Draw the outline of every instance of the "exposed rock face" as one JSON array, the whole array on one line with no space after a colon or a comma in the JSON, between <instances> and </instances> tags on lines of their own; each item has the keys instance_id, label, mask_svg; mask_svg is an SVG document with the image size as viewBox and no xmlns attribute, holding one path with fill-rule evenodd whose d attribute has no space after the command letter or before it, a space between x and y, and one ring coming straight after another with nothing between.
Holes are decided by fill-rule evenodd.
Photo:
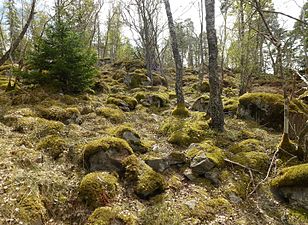
<instances>
[{"instance_id":1,"label":"exposed rock face","mask_svg":"<svg viewBox=\"0 0 308 225\"><path fill-rule=\"evenodd\" d=\"M191 109L192 111L207 112L209 100L208 96L202 96L195 100L195 101L191 107Z\"/></svg>"},{"instance_id":2,"label":"exposed rock face","mask_svg":"<svg viewBox=\"0 0 308 225\"><path fill-rule=\"evenodd\" d=\"M93 141L87 144L84 148L83 155L81 161L83 161L86 169L90 171L99 171L97 170L110 171L123 172L122 160L133 153L133 151L129 145L125 140L119 138L111 137L106 137Z\"/></svg>"},{"instance_id":3,"label":"exposed rock face","mask_svg":"<svg viewBox=\"0 0 308 225\"><path fill-rule=\"evenodd\" d=\"M308 163L294 166L286 168L281 171L280 172L277 177L272 180L271 185L272 190L279 199L284 201L294 206L302 208L308 210Z\"/></svg>"},{"instance_id":4,"label":"exposed rock face","mask_svg":"<svg viewBox=\"0 0 308 225\"><path fill-rule=\"evenodd\" d=\"M284 103L283 96L278 94L264 93L246 93L239 98L239 103L237 115L241 118L248 119L252 119L256 121L260 124L276 130L281 131L283 127L283 119ZM307 113L307 106L299 101L294 100L289 104L290 110L290 114L301 115L306 121L307 117L306 115Z\"/></svg>"}]
</instances>

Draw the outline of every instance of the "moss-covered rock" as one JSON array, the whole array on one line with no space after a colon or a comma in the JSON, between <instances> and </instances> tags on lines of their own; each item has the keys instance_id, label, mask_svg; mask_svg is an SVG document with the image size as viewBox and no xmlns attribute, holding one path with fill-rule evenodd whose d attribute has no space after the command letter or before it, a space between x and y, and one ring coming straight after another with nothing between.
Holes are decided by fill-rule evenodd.
<instances>
[{"instance_id":1,"label":"moss-covered rock","mask_svg":"<svg viewBox=\"0 0 308 225\"><path fill-rule=\"evenodd\" d=\"M127 141L134 152L142 153L146 153L149 149L151 146L149 143L141 139L141 138L137 131L131 127L127 125L122 125L111 129L111 133L117 137L121 138Z\"/></svg>"},{"instance_id":2,"label":"moss-covered rock","mask_svg":"<svg viewBox=\"0 0 308 225\"><path fill-rule=\"evenodd\" d=\"M168 94L164 93L156 92L140 92L136 93L135 97L139 103L140 103L145 106L149 107L151 106L160 108L163 107L167 106L169 102L169 98Z\"/></svg>"},{"instance_id":3,"label":"moss-covered rock","mask_svg":"<svg viewBox=\"0 0 308 225\"><path fill-rule=\"evenodd\" d=\"M266 153L262 152L257 152L253 151L251 152L241 152L236 154L231 158L232 160L250 168L260 171L266 171L268 168L270 162L270 158L269 157Z\"/></svg>"},{"instance_id":4,"label":"moss-covered rock","mask_svg":"<svg viewBox=\"0 0 308 225\"><path fill-rule=\"evenodd\" d=\"M18 215L21 222L22 220L23 224L40 225L41 225L45 224L47 216L47 211L40 197L40 196L32 194L20 199L18 203L19 215Z\"/></svg>"},{"instance_id":5,"label":"moss-covered rock","mask_svg":"<svg viewBox=\"0 0 308 225\"><path fill-rule=\"evenodd\" d=\"M189 111L186 107L185 104L181 104L177 105L175 109L172 111L172 115L174 116L181 117L186 118L184 117L189 117L190 115Z\"/></svg>"},{"instance_id":6,"label":"moss-covered rock","mask_svg":"<svg viewBox=\"0 0 308 225\"><path fill-rule=\"evenodd\" d=\"M130 213L126 211L121 211L120 209L108 207L100 207L95 210L88 219L87 222L88 225L109 225L113 224L122 225L135 225L137 224L137 220L135 216L134 216Z\"/></svg>"},{"instance_id":7,"label":"moss-covered rock","mask_svg":"<svg viewBox=\"0 0 308 225\"><path fill-rule=\"evenodd\" d=\"M229 151L235 154L242 152L264 152L265 150L265 149L260 141L255 139L247 139L242 141L238 143L237 143L230 147Z\"/></svg>"},{"instance_id":8,"label":"moss-covered rock","mask_svg":"<svg viewBox=\"0 0 308 225\"><path fill-rule=\"evenodd\" d=\"M134 88L146 85L149 81L147 76L146 74L146 70L144 69L136 69L135 71L126 73L126 75L124 77L124 83L130 88Z\"/></svg>"},{"instance_id":9,"label":"moss-covered rock","mask_svg":"<svg viewBox=\"0 0 308 225\"><path fill-rule=\"evenodd\" d=\"M68 146L65 140L59 136L57 135L49 135L42 139L41 139L36 148L37 150L42 151L46 153L54 159L56 160L57 159L61 156L62 153L68 149Z\"/></svg>"},{"instance_id":10,"label":"moss-covered rock","mask_svg":"<svg viewBox=\"0 0 308 225\"><path fill-rule=\"evenodd\" d=\"M96 80L91 88L97 93L103 93L108 94L110 92L110 88L108 84L102 80L97 80L97 82Z\"/></svg>"},{"instance_id":11,"label":"moss-covered rock","mask_svg":"<svg viewBox=\"0 0 308 225\"><path fill-rule=\"evenodd\" d=\"M223 101L224 108L224 112L230 115L235 115L237 113L238 105L239 103L238 98L230 98Z\"/></svg>"},{"instance_id":12,"label":"moss-covered rock","mask_svg":"<svg viewBox=\"0 0 308 225\"><path fill-rule=\"evenodd\" d=\"M239 98L239 104L237 113L239 117L247 119L252 119L256 121L261 124L279 131L281 131L283 127L283 123L284 101L283 96L278 94L264 93L246 93ZM295 99L289 104L290 110L290 114L300 114L307 119L307 106L303 103Z\"/></svg>"},{"instance_id":13,"label":"moss-covered rock","mask_svg":"<svg viewBox=\"0 0 308 225\"><path fill-rule=\"evenodd\" d=\"M122 164L122 160L129 155L133 154L133 150L125 140L119 138L113 137L104 137L90 142L85 145L84 148L81 160L84 164L85 168L91 171L103 170L110 171L114 171L121 172L123 169Z\"/></svg>"},{"instance_id":14,"label":"moss-covered rock","mask_svg":"<svg viewBox=\"0 0 308 225\"><path fill-rule=\"evenodd\" d=\"M107 104L112 104L116 105L121 109L124 111L130 111L135 109L138 103L136 99L134 97L130 97L125 95L117 94L119 95L110 95L107 100Z\"/></svg>"},{"instance_id":15,"label":"moss-covered rock","mask_svg":"<svg viewBox=\"0 0 308 225\"><path fill-rule=\"evenodd\" d=\"M196 90L200 91L201 93L205 93L210 91L210 89L209 82L207 81L203 81L201 84L201 86L199 82L194 84L192 87Z\"/></svg>"},{"instance_id":16,"label":"moss-covered rock","mask_svg":"<svg viewBox=\"0 0 308 225\"><path fill-rule=\"evenodd\" d=\"M295 206L298 206L308 210L308 163L302 164L282 169L278 174L271 182L271 186L272 190L280 199L285 201Z\"/></svg>"},{"instance_id":17,"label":"moss-covered rock","mask_svg":"<svg viewBox=\"0 0 308 225\"><path fill-rule=\"evenodd\" d=\"M158 194L162 193L165 189L166 188L166 184L163 176L156 172L149 166L143 161L139 159L134 155L128 157L124 160L123 165L124 165L126 170L125 175L126 179L134 184L134 190L137 195L141 198L145 198L146 199Z\"/></svg>"},{"instance_id":18,"label":"moss-covered rock","mask_svg":"<svg viewBox=\"0 0 308 225\"><path fill-rule=\"evenodd\" d=\"M193 143L201 142L205 137L207 135L208 125L204 118L203 118L198 115L192 115L191 117L187 119L179 118L170 118L163 122L160 128L161 133L165 135L168 135L168 142L181 146L187 146Z\"/></svg>"},{"instance_id":19,"label":"moss-covered rock","mask_svg":"<svg viewBox=\"0 0 308 225\"><path fill-rule=\"evenodd\" d=\"M120 109L108 107L101 107L96 109L96 113L98 116L102 116L106 118L112 122L115 123L120 123L124 121L125 117L125 116L124 112Z\"/></svg>"},{"instance_id":20,"label":"moss-covered rock","mask_svg":"<svg viewBox=\"0 0 308 225\"><path fill-rule=\"evenodd\" d=\"M195 100L192 105L191 108L192 111L207 112L209 100L209 96L208 95L204 95L200 97Z\"/></svg>"},{"instance_id":21,"label":"moss-covered rock","mask_svg":"<svg viewBox=\"0 0 308 225\"><path fill-rule=\"evenodd\" d=\"M59 121L63 122L64 124L75 123L80 124L82 123L81 119L81 115L78 109L78 108L71 107L69 108L64 108L57 106L52 106L50 107L44 106L42 107L38 107L36 111L40 117L45 119Z\"/></svg>"},{"instance_id":22,"label":"moss-covered rock","mask_svg":"<svg viewBox=\"0 0 308 225\"><path fill-rule=\"evenodd\" d=\"M83 201L90 207L95 209L96 208L102 206L104 206L110 202L119 192L119 188L118 179L114 176L106 172L94 172L86 175L82 180L79 187L79 195L82 200Z\"/></svg>"}]
</instances>

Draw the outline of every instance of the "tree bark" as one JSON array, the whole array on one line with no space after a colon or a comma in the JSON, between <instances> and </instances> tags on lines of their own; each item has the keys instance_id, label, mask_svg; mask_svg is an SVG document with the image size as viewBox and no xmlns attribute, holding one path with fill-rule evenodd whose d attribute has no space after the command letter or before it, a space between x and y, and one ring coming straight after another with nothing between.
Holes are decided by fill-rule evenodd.
<instances>
[{"instance_id":1,"label":"tree bark","mask_svg":"<svg viewBox=\"0 0 308 225\"><path fill-rule=\"evenodd\" d=\"M33 19L35 13L34 9L35 11L36 0L34 0L32 1L31 10L29 16L26 23L23 28L19 35L16 39L11 45L11 46L5 53L1 58L0 61L0 66L4 64L10 57L12 53L16 50L24 36L27 31L28 27L29 27L31 22Z\"/></svg>"},{"instance_id":2,"label":"tree bark","mask_svg":"<svg viewBox=\"0 0 308 225\"><path fill-rule=\"evenodd\" d=\"M177 40L176 35L175 28L171 11L169 0L164 0L166 13L167 14L169 30L170 33L171 43L173 54L174 59L176 66L176 88L177 104L178 106L183 105L184 105L185 102L182 88L183 84L182 78L183 74L183 66L181 57L179 52Z\"/></svg>"},{"instance_id":3,"label":"tree bark","mask_svg":"<svg viewBox=\"0 0 308 225\"><path fill-rule=\"evenodd\" d=\"M218 65L217 60L218 51L217 46L217 40L215 26L215 0L205 0L206 12L206 25L207 35L209 54L209 75L210 95L208 113L212 120L211 123L211 127L219 131L224 131L224 119L223 106L221 96L221 84L217 69Z\"/></svg>"}]
</instances>

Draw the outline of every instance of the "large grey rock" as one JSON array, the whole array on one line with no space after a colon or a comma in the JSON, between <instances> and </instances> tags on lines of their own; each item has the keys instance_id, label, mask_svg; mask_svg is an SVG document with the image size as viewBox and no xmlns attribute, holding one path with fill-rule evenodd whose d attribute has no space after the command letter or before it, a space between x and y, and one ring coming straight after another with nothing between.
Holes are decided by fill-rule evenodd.
<instances>
[{"instance_id":1,"label":"large grey rock","mask_svg":"<svg viewBox=\"0 0 308 225\"><path fill-rule=\"evenodd\" d=\"M288 203L295 206L304 208L304 209L308 210L308 187L301 187L295 186L293 187L283 187L279 189L279 193L281 197L282 197L289 202Z\"/></svg>"},{"instance_id":2,"label":"large grey rock","mask_svg":"<svg viewBox=\"0 0 308 225\"><path fill-rule=\"evenodd\" d=\"M205 175L206 172L208 172L216 166L214 162L208 158L205 154L201 154L195 157L194 157L190 164L190 168L191 168L193 173L198 176L202 176Z\"/></svg>"}]
</instances>

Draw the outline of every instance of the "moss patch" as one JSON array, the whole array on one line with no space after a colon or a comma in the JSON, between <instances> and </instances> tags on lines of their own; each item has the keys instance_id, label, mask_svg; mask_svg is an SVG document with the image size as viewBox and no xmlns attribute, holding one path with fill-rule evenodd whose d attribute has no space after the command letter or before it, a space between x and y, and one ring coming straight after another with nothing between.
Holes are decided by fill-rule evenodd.
<instances>
[{"instance_id":1,"label":"moss patch","mask_svg":"<svg viewBox=\"0 0 308 225\"><path fill-rule=\"evenodd\" d=\"M88 219L87 224L92 225L105 225L116 224L131 225L135 225L137 224L137 220L133 215L126 211L122 211L116 208L106 207L100 207L95 210Z\"/></svg>"},{"instance_id":2,"label":"moss patch","mask_svg":"<svg viewBox=\"0 0 308 225\"><path fill-rule=\"evenodd\" d=\"M165 180L164 180L163 176L156 172L143 161L137 158L136 156L132 155L125 159L123 163L125 167L126 170L125 175L126 179L127 179L135 184L134 186L134 190L137 195L141 198L148 198L161 193L165 190L166 186Z\"/></svg>"},{"instance_id":3,"label":"moss patch","mask_svg":"<svg viewBox=\"0 0 308 225\"><path fill-rule=\"evenodd\" d=\"M119 188L118 181L116 177L106 172L94 172L86 175L82 180L79 187L79 195L80 197L89 207L94 208L108 204L118 193L119 192Z\"/></svg>"},{"instance_id":4,"label":"moss patch","mask_svg":"<svg viewBox=\"0 0 308 225\"><path fill-rule=\"evenodd\" d=\"M134 110L136 107L138 103L136 99L132 97L127 96L118 94L119 95L113 95L109 96L107 100L107 104L112 104L116 105L125 111L127 111Z\"/></svg>"},{"instance_id":5,"label":"moss patch","mask_svg":"<svg viewBox=\"0 0 308 225\"><path fill-rule=\"evenodd\" d=\"M247 139L242 141L238 143L237 143L230 148L229 151L235 154L242 152L264 152L265 150L265 149L262 145L262 144L259 140L253 139Z\"/></svg>"},{"instance_id":6,"label":"moss patch","mask_svg":"<svg viewBox=\"0 0 308 225\"><path fill-rule=\"evenodd\" d=\"M47 136L41 140L40 141L37 146L37 150L42 151L43 151L49 155L54 159L58 159L60 156L68 147L65 140L59 136L55 135L51 135Z\"/></svg>"},{"instance_id":7,"label":"moss patch","mask_svg":"<svg viewBox=\"0 0 308 225\"><path fill-rule=\"evenodd\" d=\"M168 94L164 93L156 92L140 92L136 93L135 97L139 103L140 103L145 106L149 107L151 106L160 108L163 107L167 106L169 102L169 98Z\"/></svg>"},{"instance_id":8,"label":"moss patch","mask_svg":"<svg viewBox=\"0 0 308 225\"><path fill-rule=\"evenodd\" d=\"M175 109L172 111L172 115L174 116L181 117L186 118L184 117L189 117L190 114L188 110L185 106L184 104L179 104L181 105L177 105Z\"/></svg>"},{"instance_id":9,"label":"moss patch","mask_svg":"<svg viewBox=\"0 0 308 225\"><path fill-rule=\"evenodd\" d=\"M268 168L270 160L267 154L262 152L242 152L238 153L232 157L232 160L250 168L255 169L259 171L266 171Z\"/></svg>"},{"instance_id":10,"label":"moss patch","mask_svg":"<svg viewBox=\"0 0 308 225\"><path fill-rule=\"evenodd\" d=\"M49 107L39 107L37 108L37 112L39 116L45 119L51 120L60 121L66 124L68 124L72 122L76 123L80 123L78 119L80 116L81 115L78 109L76 108L64 108L57 106L53 106Z\"/></svg>"},{"instance_id":11,"label":"moss patch","mask_svg":"<svg viewBox=\"0 0 308 225\"><path fill-rule=\"evenodd\" d=\"M97 109L96 108L96 113L98 116L102 116L108 119L112 122L114 123L118 123L123 122L124 118L125 120L125 115L123 111L119 109L115 108L107 107L101 107Z\"/></svg>"},{"instance_id":12,"label":"moss patch","mask_svg":"<svg viewBox=\"0 0 308 225\"><path fill-rule=\"evenodd\" d=\"M230 115L235 115L237 112L238 107L239 103L238 98L230 98L223 101L224 108L224 112Z\"/></svg>"}]
</instances>

